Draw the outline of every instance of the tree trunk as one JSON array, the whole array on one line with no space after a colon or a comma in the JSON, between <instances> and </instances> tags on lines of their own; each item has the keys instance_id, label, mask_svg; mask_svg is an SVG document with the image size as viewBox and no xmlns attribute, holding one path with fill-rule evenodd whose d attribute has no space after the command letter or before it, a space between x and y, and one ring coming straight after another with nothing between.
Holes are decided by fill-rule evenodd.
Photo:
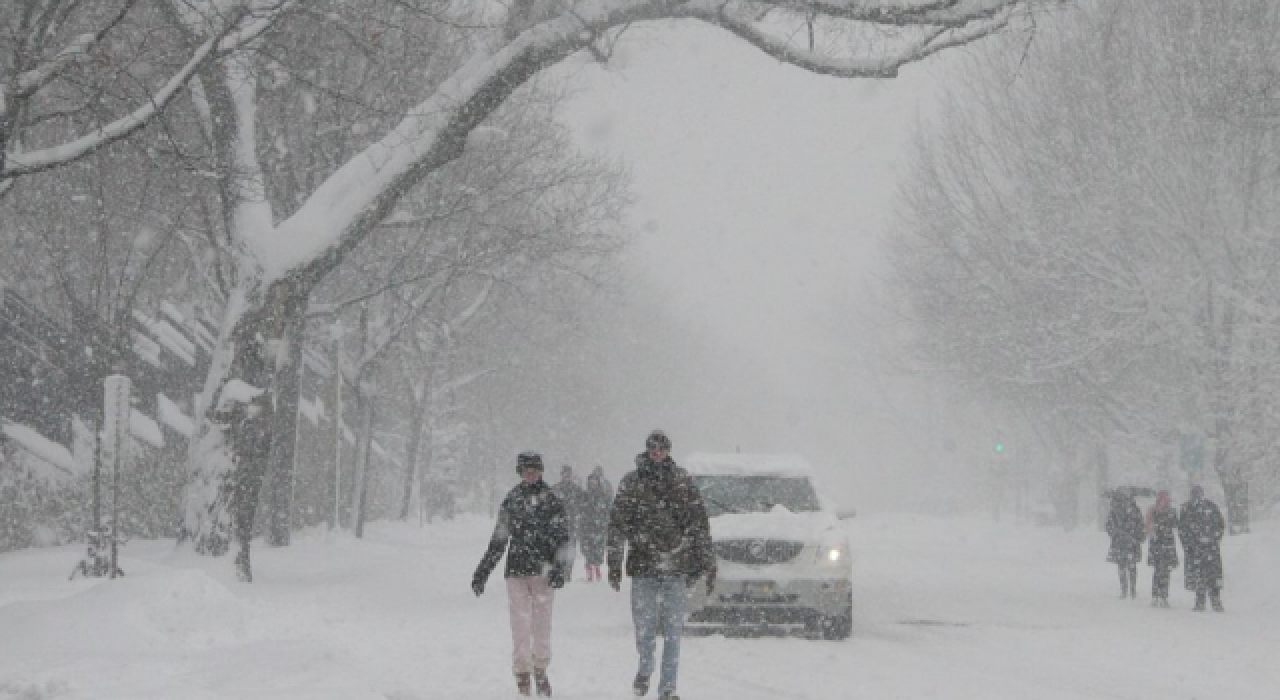
<instances>
[{"instance_id":1,"label":"tree trunk","mask_svg":"<svg viewBox=\"0 0 1280 700\"><path fill-rule=\"evenodd\" d=\"M286 308L286 330L281 351L285 353L276 371L274 387L274 408L271 429L271 444L266 476L266 492L263 500L267 544L274 546L287 546L290 541L294 470L298 424L298 413L303 344L302 333L305 323L301 303L295 308Z\"/></svg>"},{"instance_id":2,"label":"tree trunk","mask_svg":"<svg viewBox=\"0 0 1280 700\"><path fill-rule=\"evenodd\" d=\"M408 520L411 503L414 477L417 472L417 465L422 436L422 425L427 398L425 386L421 397L414 394L414 388L410 386L410 410L409 427L410 435L406 449L407 454L403 482L402 500L399 515L399 520ZM427 495L419 491L420 499Z\"/></svg>"},{"instance_id":3,"label":"tree trunk","mask_svg":"<svg viewBox=\"0 0 1280 700\"><path fill-rule=\"evenodd\" d=\"M271 449L275 363L270 340L282 338L286 311L301 308L296 285L288 280L272 284L261 296L266 302L255 306L252 285L246 284L232 291L228 304L228 318L213 357L205 387L198 400L199 423L188 454L191 468L179 541L192 543L197 553L219 556L227 553L233 540L240 544L235 566L239 580L252 581L250 547L256 511Z\"/></svg>"},{"instance_id":4,"label":"tree trunk","mask_svg":"<svg viewBox=\"0 0 1280 700\"><path fill-rule=\"evenodd\" d=\"M365 518L365 508L370 466L370 459L373 436L375 392L361 390L359 403L361 419L359 433L357 437L358 445L353 483L351 506L353 534L358 538L362 537Z\"/></svg>"}]
</instances>

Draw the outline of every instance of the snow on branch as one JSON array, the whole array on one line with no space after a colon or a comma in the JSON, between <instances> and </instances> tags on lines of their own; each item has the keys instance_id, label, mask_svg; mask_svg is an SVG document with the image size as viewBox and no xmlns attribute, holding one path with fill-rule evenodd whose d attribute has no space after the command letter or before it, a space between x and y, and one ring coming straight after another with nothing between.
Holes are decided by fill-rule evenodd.
<instances>
[{"instance_id":1,"label":"snow on branch","mask_svg":"<svg viewBox=\"0 0 1280 700\"><path fill-rule=\"evenodd\" d=\"M431 95L411 109L397 126L332 173L287 220L245 240L260 263L266 284L337 258L391 214L400 196L424 176L459 156L471 132L517 87L544 68L591 45L610 29L642 22L670 20L700 20L725 29L772 56L815 73L845 77L890 77L900 66L978 39L1003 28L1024 0L632 0L595 0L558 3L558 9L491 49L482 48ZM789 19L817 18L839 22L897 26L899 45L872 56L837 56L799 48L791 37L767 32L771 12Z\"/></svg>"},{"instance_id":2,"label":"snow on branch","mask_svg":"<svg viewBox=\"0 0 1280 700\"><path fill-rule=\"evenodd\" d=\"M958 24L950 21L903 23L916 25L916 37L903 40L902 45L865 56L840 57L798 46L792 40L771 35L759 22L759 15L740 5L735 11L727 4L712 15L702 15L697 18L725 29L773 58L817 74L849 78L894 78L902 66L925 58L944 49L970 43L1003 28L1009 21L1016 3L1006 2L991 16L983 13Z\"/></svg>"},{"instance_id":3,"label":"snow on branch","mask_svg":"<svg viewBox=\"0 0 1280 700\"><path fill-rule=\"evenodd\" d=\"M1018 3L1018 0L810 0L800 2L781 0L757 0L756 4L777 7L794 11L798 9L818 16L891 26L909 26L962 27L979 20L991 19Z\"/></svg>"},{"instance_id":4,"label":"snow on branch","mask_svg":"<svg viewBox=\"0 0 1280 700\"><path fill-rule=\"evenodd\" d=\"M41 472L41 476L55 480L63 480L73 478L79 470L71 452L64 446L46 438L34 429L25 425L5 421L0 424L0 435L14 442L39 460L39 465L48 469Z\"/></svg>"},{"instance_id":5,"label":"snow on branch","mask_svg":"<svg viewBox=\"0 0 1280 700\"><path fill-rule=\"evenodd\" d=\"M144 126L167 107L206 62L220 55L232 52L254 40L269 28L289 5L285 4L269 13L239 12L197 48L185 65L142 105L132 112L81 137L59 145L27 152L6 154L0 172L0 185L14 178L49 170L78 160L105 146L128 136ZM58 67L68 65L78 54L73 49L85 50L96 41L93 35L84 35L61 53L67 56L60 64L57 58L38 73L24 74L25 83L33 92L54 76Z\"/></svg>"}]
</instances>

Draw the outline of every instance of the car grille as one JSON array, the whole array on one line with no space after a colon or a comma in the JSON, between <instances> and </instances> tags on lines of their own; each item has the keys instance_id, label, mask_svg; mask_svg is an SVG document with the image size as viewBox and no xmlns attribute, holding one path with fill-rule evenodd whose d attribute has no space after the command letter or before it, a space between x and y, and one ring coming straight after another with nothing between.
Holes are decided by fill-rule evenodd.
<instances>
[{"instance_id":1,"label":"car grille","mask_svg":"<svg viewBox=\"0 0 1280 700\"><path fill-rule=\"evenodd\" d=\"M751 565L777 564L790 561L799 555L803 547L803 543L784 540L762 539L737 539L731 540L715 541L714 546L715 554L719 559L730 562Z\"/></svg>"}]
</instances>

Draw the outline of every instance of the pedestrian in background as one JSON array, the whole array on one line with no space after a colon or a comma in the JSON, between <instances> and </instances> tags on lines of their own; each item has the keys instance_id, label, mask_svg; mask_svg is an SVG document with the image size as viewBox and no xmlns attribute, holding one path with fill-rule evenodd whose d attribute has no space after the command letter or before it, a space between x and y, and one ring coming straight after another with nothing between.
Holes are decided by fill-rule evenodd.
<instances>
[{"instance_id":1,"label":"pedestrian in background","mask_svg":"<svg viewBox=\"0 0 1280 700\"><path fill-rule=\"evenodd\" d=\"M584 489L577 481L571 466L566 464L562 466L560 480L553 488L563 504L566 512L569 538L567 563L564 570L565 581L571 581L581 534L581 522L583 503L585 496Z\"/></svg>"},{"instance_id":2,"label":"pedestrian in background","mask_svg":"<svg viewBox=\"0 0 1280 700\"><path fill-rule=\"evenodd\" d=\"M1153 568L1152 591L1152 606L1169 607L1168 599L1171 570L1179 565L1175 533L1178 525L1178 515L1172 507L1169 491L1162 490L1157 493L1156 501L1148 511L1146 518L1146 527L1148 543L1148 564Z\"/></svg>"},{"instance_id":3,"label":"pedestrian in background","mask_svg":"<svg viewBox=\"0 0 1280 700\"><path fill-rule=\"evenodd\" d=\"M612 504L612 494L605 484L601 475L593 472L587 480L580 520L581 533L580 537L581 549L585 562L587 581L602 580L601 566L604 562L609 516Z\"/></svg>"},{"instance_id":4,"label":"pedestrian in background","mask_svg":"<svg viewBox=\"0 0 1280 700\"><path fill-rule=\"evenodd\" d=\"M1141 544L1145 536L1145 526L1143 516L1130 489L1120 488L1112 492L1111 509L1106 522L1106 530L1111 540L1107 560L1117 565L1121 589L1120 597L1136 598L1136 582L1137 564L1141 557Z\"/></svg>"},{"instance_id":5,"label":"pedestrian in background","mask_svg":"<svg viewBox=\"0 0 1280 700\"><path fill-rule=\"evenodd\" d=\"M567 518L562 501L542 479L544 469L541 457L537 452L524 452L518 456L516 469L522 480L504 499L487 549L473 576L471 587L477 597L483 593L487 579L505 552L506 556L505 572L513 647L512 664L518 691L521 695L530 696L531 672L539 695L550 697L552 693L547 672L551 659L551 620L555 591L564 585L564 568L568 541Z\"/></svg>"}]
</instances>

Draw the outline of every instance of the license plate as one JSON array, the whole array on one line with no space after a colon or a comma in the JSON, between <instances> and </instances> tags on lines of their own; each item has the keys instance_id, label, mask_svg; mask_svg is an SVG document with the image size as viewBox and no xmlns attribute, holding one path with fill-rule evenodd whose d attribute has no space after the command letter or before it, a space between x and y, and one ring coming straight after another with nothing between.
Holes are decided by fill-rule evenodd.
<instances>
[{"instance_id":1,"label":"license plate","mask_svg":"<svg viewBox=\"0 0 1280 700\"><path fill-rule=\"evenodd\" d=\"M744 595L748 597L770 597L774 592L774 586L773 582L746 582L744 585Z\"/></svg>"}]
</instances>

